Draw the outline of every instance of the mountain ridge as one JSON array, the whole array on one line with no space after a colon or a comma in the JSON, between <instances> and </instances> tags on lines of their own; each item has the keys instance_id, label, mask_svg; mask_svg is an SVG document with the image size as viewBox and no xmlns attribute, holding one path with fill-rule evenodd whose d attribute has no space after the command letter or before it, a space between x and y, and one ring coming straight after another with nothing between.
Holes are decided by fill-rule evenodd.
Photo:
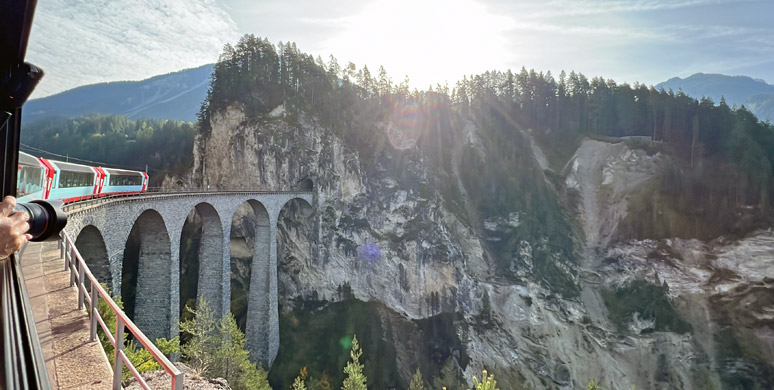
<instances>
[{"instance_id":1,"label":"mountain ridge","mask_svg":"<svg viewBox=\"0 0 774 390\"><path fill-rule=\"evenodd\" d=\"M28 123L47 117L74 117L96 113L105 114L124 115L131 119L143 118L194 121L202 101L206 98L210 76L214 68L213 63L202 66L156 76L147 79L135 81L115 81L81 86L42 98L30 100L25 106L24 122Z\"/></svg>"},{"instance_id":2,"label":"mountain ridge","mask_svg":"<svg viewBox=\"0 0 774 390\"><path fill-rule=\"evenodd\" d=\"M695 98L708 97L717 103L724 97L728 105L744 106L761 120L774 120L774 85L768 84L764 80L742 75L733 76L714 73L696 73L685 78L673 77L655 86L657 88L671 89L675 91L680 90Z\"/></svg>"}]
</instances>

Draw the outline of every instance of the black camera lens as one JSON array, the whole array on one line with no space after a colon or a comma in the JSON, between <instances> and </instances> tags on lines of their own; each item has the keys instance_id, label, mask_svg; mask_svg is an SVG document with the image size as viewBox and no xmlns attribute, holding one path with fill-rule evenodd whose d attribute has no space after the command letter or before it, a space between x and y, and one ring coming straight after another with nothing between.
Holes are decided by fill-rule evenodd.
<instances>
[{"instance_id":1,"label":"black camera lens","mask_svg":"<svg viewBox=\"0 0 774 390\"><path fill-rule=\"evenodd\" d=\"M29 203L18 203L13 212L26 212L29 216L28 224L31 226L27 233L32 235L32 241L43 241L49 238L54 237L67 225L67 216L61 209L62 201L55 201L35 200Z\"/></svg>"}]
</instances>

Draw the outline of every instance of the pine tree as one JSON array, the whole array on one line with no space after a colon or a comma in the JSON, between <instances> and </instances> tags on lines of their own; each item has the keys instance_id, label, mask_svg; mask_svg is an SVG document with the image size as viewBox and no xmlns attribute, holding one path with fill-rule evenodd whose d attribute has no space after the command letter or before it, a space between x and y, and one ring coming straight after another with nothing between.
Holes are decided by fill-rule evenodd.
<instances>
[{"instance_id":1,"label":"pine tree","mask_svg":"<svg viewBox=\"0 0 774 390\"><path fill-rule=\"evenodd\" d=\"M424 385L424 384L421 372L419 368L418 367L410 382L410 385L409 390L425 390Z\"/></svg>"},{"instance_id":2,"label":"pine tree","mask_svg":"<svg viewBox=\"0 0 774 390\"><path fill-rule=\"evenodd\" d=\"M432 389L440 389L444 387L448 390L468 390L467 386L459 373L455 368L454 359L450 357L444 363L439 374L432 382Z\"/></svg>"},{"instance_id":3,"label":"pine tree","mask_svg":"<svg viewBox=\"0 0 774 390\"><path fill-rule=\"evenodd\" d=\"M304 380L305 375L305 371L302 371L299 376L295 378L294 382L292 385L292 390L307 390Z\"/></svg>"},{"instance_id":4,"label":"pine tree","mask_svg":"<svg viewBox=\"0 0 774 390\"><path fill-rule=\"evenodd\" d=\"M590 380L592 381L589 381L586 387L587 390L601 390L601 387L598 385L594 379Z\"/></svg>"},{"instance_id":5,"label":"pine tree","mask_svg":"<svg viewBox=\"0 0 774 390\"><path fill-rule=\"evenodd\" d=\"M364 367L359 360L362 355L362 351L355 335L352 342L352 348L350 353L351 359L344 368L344 372L346 376L342 384L342 390L367 390L367 379L363 372Z\"/></svg>"},{"instance_id":6,"label":"pine tree","mask_svg":"<svg viewBox=\"0 0 774 390\"><path fill-rule=\"evenodd\" d=\"M383 66L380 66L379 69L378 88L380 96L386 96L392 94L392 82L387 73L387 72Z\"/></svg>"},{"instance_id":7,"label":"pine tree","mask_svg":"<svg viewBox=\"0 0 774 390\"><path fill-rule=\"evenodd\" d=\"M233 389L271 390L265 370L249 361L248 353L245 349L245 336L238 327L234 318L230 313L219 322L215 320L213 311L202 298L198 303L196 311L187 306L193 318L180 324L181 332L190 335L190 340L182 346L181 350L186 361L193 367L203 373L205 377L212 378L222 377L226 379Z\"/></svg>"},{"instance_id":8,"label":"pine tree","mask_svg":"<svg viewBox=\"0 0 774 390\"><path fill-rule=\"evenodd\" d=\"M496 382L494 379L494 375L487 376L487 372L485 369L482 373L482 381L484 382L479 382L475 376L473 377L474 385L474 390L500 390L496 386Z\"/></svg>"},{"instance_id":9,"label":"pine tree","mask_svg":"<svg viewBox=\"0 0 774 390\"><path fill-rule=\"evenodd\" d=\"M186 334L190 335L190 340L181 347L182 354L186 362L196 371L207 374L209 363L212 359L212 352L217 344L216 335L216 322L213 311L203 298L198 303L196 311L189 306L185 307L190 313L192 319L184 322L180 323L180 332Z\"/></svg>"},{"instance_id":10,"label":"pine tree","mask_svg":"<svg viewBox=\"0 0 774 390\"><path fill-rule=\"evenodd\" d=\"M242 366L242 362L247 360L248 354L244 347L246 341L245 336L238 327L232 314L222 319L218 327L218 344L215 348L209 369L218 376L221 376L228 379L233 386L234 381L241 377Z\"/></svg>"},{"instance_id":11,"label":"pine tree","mask_svg":"<svg viewBox=\"0 0 774 390\"><path fill-rule=\"evenodd\" d=\"M328 374L324 372L322 375L321 379L320 379L313 384L315 385L310 386L312 390L332 390L332 388Z\"/></svg>"}]
</instances>

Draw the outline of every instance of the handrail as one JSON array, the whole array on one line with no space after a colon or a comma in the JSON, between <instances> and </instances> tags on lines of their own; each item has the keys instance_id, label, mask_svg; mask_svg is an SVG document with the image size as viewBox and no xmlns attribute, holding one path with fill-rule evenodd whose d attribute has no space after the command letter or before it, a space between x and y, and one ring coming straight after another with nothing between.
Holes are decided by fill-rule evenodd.
<instances>
[{"instance_id":1,"label":"handrail","mask_svg":"<svg viewBox=\"0 0 774 390\"><path fill-rule=\"evenodd\" d=\"M78 290L78 309L82 309L85 301L89 306L90 320L90 341L96 341L97 324L103 329L114 349L115 353L113 367L113 390L121 390L123 365L124 363L144 389L150 390L148 385L125 354L123 342L125 329L129 331L171 377L171 390L183 390L183 374L143 333L115 302L107 291L102 287L97 279L92 273L83 259L69 235L63 231L60 235L59 245L60 255L65 260L65 269L70 271L70 286L76 285ZM99 313L98 304L100 298L105 301L116 316L115 335L112 335L108 327ZM92 288L88 291L84 283L88 279Z\"/></svg>"}]
</instances>

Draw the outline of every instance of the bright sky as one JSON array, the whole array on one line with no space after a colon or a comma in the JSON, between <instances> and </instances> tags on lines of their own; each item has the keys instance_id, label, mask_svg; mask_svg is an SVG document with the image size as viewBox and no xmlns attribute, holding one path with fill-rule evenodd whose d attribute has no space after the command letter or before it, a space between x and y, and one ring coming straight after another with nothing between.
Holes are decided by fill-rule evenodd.
<instances>
[{"instance_id":1,"label":"bright sky","mask_svg":"<svg viewBox=\"0 0 774 390\"><path fill-rule=\"evenodd\" d=\"M451 86L463 76L495 69L519 69L524 66L557 74L561 69L579 71L590 77L601 76L619 81L655 84L675 76L685 77L698 72L748 75L774 84L774 0L555 0L541 1L483 0L289 0L270 2L248 0L43 0L38 3L27 60L43 68L47 74L32 97L41 97L81 85L105 81L140 79L214 62L226 42L234 43L242 34L251 33L274 42L295 40L300 50L327 58L332 53L342 66L351 61L360 67L366 64L374 75L382 64L396 83L408 75L413 86L421 89L448 81Z\"/></svg>"}]
</instances>

